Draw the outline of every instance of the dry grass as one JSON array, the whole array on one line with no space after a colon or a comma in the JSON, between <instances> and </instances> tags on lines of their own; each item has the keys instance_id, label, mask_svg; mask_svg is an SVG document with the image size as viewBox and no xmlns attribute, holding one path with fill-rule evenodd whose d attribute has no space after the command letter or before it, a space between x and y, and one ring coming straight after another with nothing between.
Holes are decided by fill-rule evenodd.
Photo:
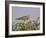
<instances>
[{"instance_id":1,"label":"dry grass","mask_svg":"<svg viewBox=\"0 0 46 38\"><path fill-rule=\"evenodd\" d=\"M35 20L31 21L31 20L25 24L26 23L23 23L19 22L21 23L16 23L16 24L12 26L12 30L15 31L22 31L33 30L39 30L40 29L39 25L40 27L40 22L38 22L39 20L39 16L35 22Z\"/></svg>"}]
</instances>

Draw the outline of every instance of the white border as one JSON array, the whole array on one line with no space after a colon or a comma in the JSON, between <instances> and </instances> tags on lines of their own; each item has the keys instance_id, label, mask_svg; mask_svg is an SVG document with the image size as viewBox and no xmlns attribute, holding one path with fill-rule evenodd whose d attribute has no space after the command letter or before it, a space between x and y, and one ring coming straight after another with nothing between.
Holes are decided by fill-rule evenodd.
<instances>
[{"instance_id":1,"label":"white border","mask_svg":"<svg viewBox=\"0 0 46 38\"><path fill-rule=\"evenodd\" d=\"M43 33L43 9L42 5L28 5L16 4L9 4L9 35L14 35L25 34L34 34L39 33ZM21 7L33 7L40 8L40 30L34 31L12 31L12 7L16 7L14 6Z\"/></svg>"}]
</instances>

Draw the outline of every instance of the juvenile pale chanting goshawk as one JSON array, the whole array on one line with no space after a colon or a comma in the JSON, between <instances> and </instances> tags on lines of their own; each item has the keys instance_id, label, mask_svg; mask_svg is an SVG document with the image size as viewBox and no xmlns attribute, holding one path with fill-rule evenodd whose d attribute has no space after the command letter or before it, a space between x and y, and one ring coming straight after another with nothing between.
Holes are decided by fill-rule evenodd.
<instances>
[{"instance_id":1,"label":"juvenile pale chanting goshawk","mask_svg":"<svg viewBox=\"0 0 46 38\"><path fill-rule=\"evenodd\" d=\"M31 17L29 16L22 16L18 18L15 19L18 20L24 20L24 21L29 19Z\"/></svg>"}]
</instances>

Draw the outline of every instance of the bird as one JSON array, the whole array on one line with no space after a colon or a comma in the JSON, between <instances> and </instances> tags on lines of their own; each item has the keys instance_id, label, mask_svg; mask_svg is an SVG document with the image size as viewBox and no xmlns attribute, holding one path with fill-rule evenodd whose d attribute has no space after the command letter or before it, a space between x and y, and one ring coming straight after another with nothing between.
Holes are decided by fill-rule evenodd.
<instances>
[{"instance_id":1,"label":"bird","mask_svg":"<svg viewBox=\"0 0 46 38\"><path fill-rule=\"evenodd\" d=\"M29 19L31 17L29 16L22 16L18 18L15 19L18 20L24 20L24 21Z\"/></svg>"}]
</instances>

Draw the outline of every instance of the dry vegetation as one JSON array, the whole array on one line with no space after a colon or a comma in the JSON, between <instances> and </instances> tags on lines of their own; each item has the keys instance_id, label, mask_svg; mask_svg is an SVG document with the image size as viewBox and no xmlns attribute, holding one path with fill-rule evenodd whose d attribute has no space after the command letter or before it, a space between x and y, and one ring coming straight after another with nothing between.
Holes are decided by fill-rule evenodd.
<instances>
[{"instance_id":1,"label":"dry vegetation","mask_svg":"<svg viewBox=\"0 0 46 38\"><path fill-rule=\"evenodd\" d=\"M20 23L22 22L17 23L14 25L12 25L12 30L15 31L22 31L33 30L39 30L40 29L39 25L40 27L40 18L38 16L37 20L32 20L34 21L29 20L29 23L28 21L25 25L25 23Z\"/></svg>"}]
</instances>

